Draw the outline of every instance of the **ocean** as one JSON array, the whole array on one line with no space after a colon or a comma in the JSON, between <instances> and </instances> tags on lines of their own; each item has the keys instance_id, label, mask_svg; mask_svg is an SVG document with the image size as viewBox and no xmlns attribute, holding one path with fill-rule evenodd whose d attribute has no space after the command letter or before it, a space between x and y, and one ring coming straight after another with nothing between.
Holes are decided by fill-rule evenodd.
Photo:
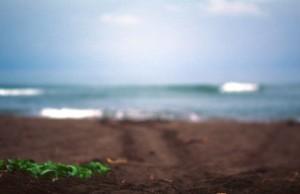
<instances>
[{"instance_id":1,"label":"ocean","mask_svg":"<svg viewBox=\"0 0 300 194\"><path fill-rule=\"evenodd\" d=\"M213 119L247 121L271 121L292 119L300 122L300 84L276 84L240 83L226 83L222 84L176 85L106 85L98 86L82 85L0 85L0 115L6 115L39 117L54 118L58 119L65 118L90 118L126 120L183 120L197 122Z\"/></svg>"}]
</instances>

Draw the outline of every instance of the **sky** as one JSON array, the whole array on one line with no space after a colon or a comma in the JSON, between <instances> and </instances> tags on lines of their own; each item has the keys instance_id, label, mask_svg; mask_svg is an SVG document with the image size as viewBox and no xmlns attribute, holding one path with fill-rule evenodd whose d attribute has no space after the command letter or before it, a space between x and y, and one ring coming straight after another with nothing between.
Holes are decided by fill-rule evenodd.
<instances>
[{"instance_id":1,"label":"sky","mask_svg":"<svg viewBox=\"0 0 300 194\"><path fill-rule=\"evenodd\" d=\"M187 0L183 1L175 0L132 0L128 1L120 0L15 0L0 0L0 83L47 83L51 84L66 83L99 84L180 84L221 83L230 81L267 83L300 82L300 0Z\"/></svg>"}]
</instances>

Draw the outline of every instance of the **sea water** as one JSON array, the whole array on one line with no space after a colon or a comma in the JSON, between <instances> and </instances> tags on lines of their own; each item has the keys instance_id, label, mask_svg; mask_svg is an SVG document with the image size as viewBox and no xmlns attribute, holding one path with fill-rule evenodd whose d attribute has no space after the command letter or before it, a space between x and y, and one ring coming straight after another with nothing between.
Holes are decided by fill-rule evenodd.
<instances>
[{"instance_id":1,"label":"sea water","mask_svg":"<svg viewBox=\"0 0 300 194\"><path fill-rule=\"evenodd\" d=\"M97 86L85 85L0 85L0 115L11 115L56 118L96 118L103 119L108 118L122 120L126 119L133 120L187 120L196 122L211 119L218 119L248 121L266 121L292 119L300 122L300 84L276 84L240 83L226 83L222 84L174 85L101 85Z\"/></svg>"}]
</instances>

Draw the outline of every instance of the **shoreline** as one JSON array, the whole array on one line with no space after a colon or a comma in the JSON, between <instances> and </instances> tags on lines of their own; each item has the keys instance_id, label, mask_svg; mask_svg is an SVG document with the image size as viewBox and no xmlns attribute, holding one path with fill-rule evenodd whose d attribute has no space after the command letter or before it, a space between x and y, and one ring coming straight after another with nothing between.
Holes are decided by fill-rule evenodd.
<instances>
[{"instance_id":1,"label":"shoreline","mask_svg":"<svg viewBox=\"0 0 300 194\"><path fill-rule=\"evenodd\" d=\"M4 118L29 119L43 120L62 121L89 121L93 120L101 122L102 121L121 122L119 123L126 122L136 123L151 122L165 122L165 123L169 122L190 123L221 123L219 122L226 123L230 123L251 124L278 124L282 123L293 124L300 124L300 119L296 118L289 118L267 119L263 119L259 120L255 119L223 118L200 118L202 119L196 121L192 120L180 119L159 119L161 118L153 119L121 119L105 117L101 117L97 118L98 117L76 118L53 118L44 116L28 115L5 114L2 114L1 116L0 114L0 119Z\"/></svg>"},{"instance_id":2,"label":"shoreline","mask_svg":"<svg viewBox=\"0 0 300 194\"><path fill-rule=\"evenodd\" d=\"M0 181L0 193L17 193L17 191L25 193L72 193L85 192L108 193L214 193L222 192L231 193L297 193L300 189L300 124L292 121L263 123L226 121L217 120L200 122L168 121L122 121L91 119L54 119L7 116L0 116L0 148L0 159L17 158L30 159L40 162L50 161L74 164L100 160L112 168L112 172L106 177L97 176L87 180L81 180L65 178L53 183L48 181L35 179L24 174L1 172ZM118 163L110 161L124 161ZM65 185L74 185L70 187Z\"/></svg>"}]
</instances>

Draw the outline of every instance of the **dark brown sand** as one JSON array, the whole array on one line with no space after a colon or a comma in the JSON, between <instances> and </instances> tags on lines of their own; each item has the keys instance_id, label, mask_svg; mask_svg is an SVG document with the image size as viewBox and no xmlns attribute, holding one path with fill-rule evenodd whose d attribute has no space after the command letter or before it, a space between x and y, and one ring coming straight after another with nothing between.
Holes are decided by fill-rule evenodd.
<instances>
[{"instance_id":1,"label":"dark brown sand","mask_svg":"<svg viewBox=\"0 0 300 194\"><path fill-rule=\"evenodd\" d=\"M0 159L13 158L32 159L38 162L50 161L69 163L82 163L96 160L104 162L112 168L112 172L105 177L97 176L87 180L83 180L72 178L62 178L55 182L48 180L38 180L26 174L0 171L0 194L21 193L126 193L130 194L139 193L220 193L235 194L250 193L254 194L273 193L282 193L287 194L300 193L300 124L291 121L276 123L241 123L225 121L211 121L200 123L148 121L142 122L86 120L54 120L29 118L0 117ZM107 158L113 159L114 164L107 162Z\"/></svg>"}]
</instances>

